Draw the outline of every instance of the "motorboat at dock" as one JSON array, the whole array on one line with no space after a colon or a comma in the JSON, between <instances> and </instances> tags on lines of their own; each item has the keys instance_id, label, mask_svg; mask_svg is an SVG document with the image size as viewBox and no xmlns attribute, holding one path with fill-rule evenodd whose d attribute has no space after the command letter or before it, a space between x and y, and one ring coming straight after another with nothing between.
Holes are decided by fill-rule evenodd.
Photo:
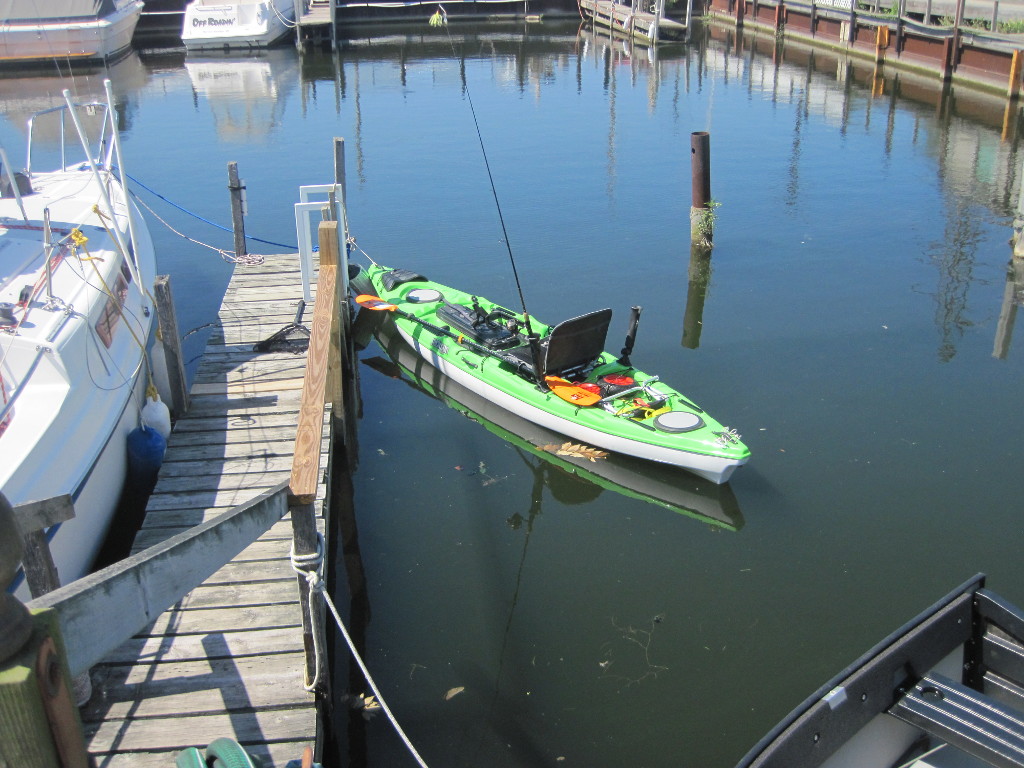
<instances>
[{"instance_id":1,"label":"motorboat at dock","mask_svg":"<svg viewBox=\"0 0 1024 768\"><path fill-rule=\"evenodd\" d=\"M114 58L130 49L131 41L144 5L142 0L47 0L47 2L14 2L5 4L3 17L0 21L0 64L64 61L101 61Z\"/></svg>"}]
</instances>

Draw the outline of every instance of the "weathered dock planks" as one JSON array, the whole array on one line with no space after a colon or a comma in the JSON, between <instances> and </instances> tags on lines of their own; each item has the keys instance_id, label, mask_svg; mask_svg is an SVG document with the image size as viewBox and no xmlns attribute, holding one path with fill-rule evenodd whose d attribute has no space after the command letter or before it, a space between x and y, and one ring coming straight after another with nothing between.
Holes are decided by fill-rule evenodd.
<instances>
[{"instance_id":1,"label":"weathered dock planks","mask_svg":"<svg viewBox=\"0 0 1024 768\"><path fill-rule=\"evenodd\" d=\"M290 567L291 523L287 516L238 556L91 670L95 693L81 712L89 750L101 768L168 766L186 746L203 747L222 735L235 739L267 766L282 766L318 737L315 698L303 688L304 660L301 613L295 574ZM132 551L140 551L253 498L290 477L305 369L306 354L253 352L253 346L293 321L301 290L297 255L267 257L261 266L237 266L190 394L191 411L176 423L162 470ZM303 318L311 322L312 306Z\"/></svg>"}]
</instances>

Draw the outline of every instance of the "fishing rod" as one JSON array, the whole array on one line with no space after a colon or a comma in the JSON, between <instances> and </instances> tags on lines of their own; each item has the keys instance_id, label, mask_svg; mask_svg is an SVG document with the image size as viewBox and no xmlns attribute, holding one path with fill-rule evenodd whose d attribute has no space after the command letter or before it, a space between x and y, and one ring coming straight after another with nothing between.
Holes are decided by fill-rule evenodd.
<instances>
[{"instance_id":1,"label":"fishing rod","mask_svg":"<svg viewBox=\"0 0 1024 768\"><path fill-rule=\"evenodd\" d=\"M463 84L473 120L493 197L495 203L504 240L523 312L523 318L538 380L541 374L539 338L533 331L514 257L502 212L488 157L467 79L463 76ZM443 26L454 56L458 56L448 25L447 14L443 6L439 4L438 9L429 21L430 26Z\"/></svg>"}]
</instances>

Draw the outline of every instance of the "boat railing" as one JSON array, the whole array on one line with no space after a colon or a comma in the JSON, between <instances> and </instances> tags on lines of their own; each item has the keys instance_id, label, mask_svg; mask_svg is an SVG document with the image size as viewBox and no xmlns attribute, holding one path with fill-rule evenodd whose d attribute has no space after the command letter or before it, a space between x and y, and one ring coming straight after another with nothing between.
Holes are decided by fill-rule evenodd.
<instances>
[{"instance_id":1,"label":"boat railing","mask_svg":"<svg viewBox=\"0 0 1024 768\"><path fill-rule=\"evenodd\" d=\"M54 114L58 114L60 168L63 170L68 168L68 131L67 120L71 109L84 110L88 113L101 112L100 135L96 140L96 148L92 158L100 167L109 167L112 159L113 146L108 137L112 121L108 105L98 101L87 102L61 105L38 111L32 114L28 121L28 142L26 160L26 171L31 174L36 127L40 119Z\"/></svg>"},{"instance_id":2,"label":"boat railing","mask_svg":"<svg viewBox=\"0 0 1024 768\"><path fill-rule=\"evenodd\" d=\"M124 256L133 278L139 286L143 285L138 262L138 251L134 220L118 133L114 120L115 111L111 83L108 78L104 83L106 102L95 101L80 103L73 103L69 89L63 92L65 104L36 112L29 119L27 158L26 172L31 176L34 134L37 119L58 113L60 131L59 138L61 170L68 170L67 119L71 120L75 135L89 167L95 178L102 195L105 212L112 222L116 219L109 186L101 179L100 168L112 172L116 169L123 194L130 242L126 242L124 235L119 227L112 227L112 234ZM95 149L90 149L90 141L79 115L83 111L95 113L99 111L102 117L98 136L95 141Z\"/></svg>"}]
</instances>

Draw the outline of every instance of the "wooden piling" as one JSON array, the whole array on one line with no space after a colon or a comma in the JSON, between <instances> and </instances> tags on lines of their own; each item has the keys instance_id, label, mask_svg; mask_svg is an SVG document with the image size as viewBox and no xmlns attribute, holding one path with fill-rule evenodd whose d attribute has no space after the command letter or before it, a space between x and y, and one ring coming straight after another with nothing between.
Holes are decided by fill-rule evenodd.
<instances>
[{"instance_id":1,"label":"wooden piling","mask_svg":"<svg viewBox=\"0 0 1024 768\"><path fill-rule=\"evenodd\" d=\"M154 293L159 329L159 338L165 361L169 392L171 401L168 406L174 418L181 418L189 409L189 397L185 373L185 367L169 275L158 275L154 282Z\"/></svg>"},{"instance_id":2,"label":"wooden piling","mask_svg":"<svg viewBox=\"0 0 1024 768\"><path fill-rule=\"evenodd\" d=\"M889 45L890 35L890 28L886 25L882 25L876 28L875 55L875 60L876 64L883 62L885 58L885 52Z\"/></svg>"},{"instance_id":3,"label":"wooden piling","mask_svg":"<svg viewBox=\"0 0 1024 768\"><path fill-rule=\"evenodd\" d=\"M1024 65L1024 50L1018 49L1013 51L1008 82L1007 95L1011 100L1015 99L1019 96L1021 88L1022 65Z\"/></svg>"},{"instance_id":4,"label":"wooden piling","mask_svg":"<svg viewBox=\"0 0 1024 768\"><path fill-rule=\"evenodd\" d=\"M947 40L947 48L946 52L948 56L943 74L944 79L949 80L956 69L959 62L961 34L961 26L963 22L966 0L958 0L956 10L952 37Z\"/></svg>"},{"instance_id":5,"label":"wooden piling","mask_svg":"<svg viewBox=\"0 0 1024 768\"><path fill-rule=\"evenodd\" d=\"M295 456L292 466L289 500L293 534L293 553L301 558L317 554L319 543L315 512L315 502L320 473L325 401L342 404L340 363L341 335L338 321L340 298L338 291L338 258L339 250L337 222L324 221L319 226L320 265L315 306L295 442ZM302 614L303 642L306 653L305 680L307 687L318 677L318 659L314 649L319 645L323 648L322 638L317 636L322 625L310 611L309 602L310 587L304 575L299 574L298 585Z\"/></svg>"},{"instance_id":6,"label":"wooden piling","mask_svg":"<svg viewBox=\"0 0 1024 768\"><path fill-rule=\"evenodd\" d=\"M244 197L245 187L240 181L236 162L228 162L229 183L228 188L230 192L235 255L237 259L247 254L244 226L244 217L245 201Z\"/></svg>"},{"instance_id":7,"label":"wooden piling","mask_svg":"<svg viewBox=\"0 0 1024 768\"><path fill-rule=\"evenodd\" d=\"M45 533L46 528L69 520L74 517L74 509L70 495L66 494L55 498L18 505L14 512L24 545L23 568L27 585L33 598L42 596L60 587L59 575L51 555Z\"/></svg>"}]
</instances>

